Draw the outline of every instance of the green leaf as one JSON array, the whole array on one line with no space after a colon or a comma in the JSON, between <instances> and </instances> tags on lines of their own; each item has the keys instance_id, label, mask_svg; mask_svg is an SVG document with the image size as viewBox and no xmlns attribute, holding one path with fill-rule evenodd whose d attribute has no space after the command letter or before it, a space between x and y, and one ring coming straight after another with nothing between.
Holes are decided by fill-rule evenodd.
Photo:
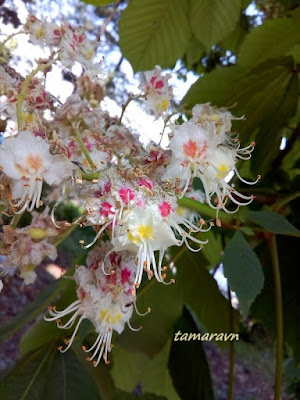
<instances>
[{"instance_id":1,"label":"green leaf","mask_svg":"<svg viewBox=\"0 0 300 400\"><path fill-rule=\"evenodd\" d=\"M48 400L55 400L59 399L70 400L81 400L85 398L89 400L101 400L95 383L85 368L82 368L82 364L78 360L76 356L72 350L65 352L67 353L61 354L56 348L55 358L50 371L46 378L46 384L44 388L44 395L39 399Z\"/></svg>"},{"instance_id":2,"label":"green leaf","mask_svg":"<svg viewBox=\"0 0 300 400\"><path fill-rule=\"evenodd\" d=\"M169 367L173 382L181 400L199 399L204 400L214 400L214 396L212 382L209 367L204 349L201 341L197 340L190 340L186 341L180 340L183 336L183 334L179 340L173 341L170 354L169 363ZM198 329L188 310L185 308L183 314L174 327L174 334L179 331L190 334L191 333L197 333Z\"/></svg>"},{"instance_id":3,"label":"green leaf","mask_svg":"<svg viewBox=\"0 0 300 400\"><path fill-rule=\"evenodd\" d=\"M76 343L71 349L74 353L84 369L86 370L88 374L93 380L97 388L100 395L101 399L106 400L112 399L113 395L113 382L108 367L101 361L96 368L92 363L87 361L87 355Z\"/></svg>"},{"instance_id":4,"label":"green leaf","mask_svg":"<svg viewBox=\"0 0 300 400\"><path fill-rule=\"evenodd\" d=\"M20 362L16 367L3 381L0 386L0 397L6 400L42 400L55 400L59 399L68 400L81 400L86 397L90 400L101 400L96 385L85 369L82 368L82 364L78 361L75 355L71 350L62 355L57 349L56 344L52 342L51 344L41 347Z\"/></svg>"},{"instance_id":5,"label":"green leaf","mask_svg":"<svg viewBox=\"0 0 300 400\"><path fill-rule=\"evenodd\" d=\"M191 0L190 7L190 18L192 31L201 43L203 43L206 47L208 51L212 45L217 43L223 39L233 30L239 18L241 6L241 0Z\"/></svg>"},{"instance_id":6,"label":"green leaf","mask_svg":"<svg viewBox=\"0 0 300 400\"><path fill-rule=\"evenodd\" d=\"M249 211L249 217L250 219L270 232L277 234L287 235L292 234L300 234L300 231L296 228L285 218L281 215L273 211L262 210L264 211Z\"/></svg>"},{"instance_id":7,"label":"green leaf","mask_svg":"<svg viewBox=\"0 0 300 400\"><path fill-rule=\"evenodd\" d=\"M153 279L141 286L137 292L138 299L137 306L140 312L145 312L150 307L151 313L143 317L134 314L130 322L133 327L143 326L141 330L137 332L133 332L127 327L123 333L114 337L124 348L133 351L139 351L151 356L158 352L163 348L170 336L173 324L181 313L182 307L182 299L178 282L167 286Z\"/></svg>"},{"instance_id":8,"label":"green leaf","mask_svg":"<svg viewBox=\"0 0 300 400\"><path fill-rule=\"evenodd\" d=\"M240 52L238 56L238 61L239 65L248 67L249 66L253 66L261 63L266 60L282 56L288 52L294 45L300 41L300 34L298 17L297 19L295 15L293 18L284 18L268 19L263 22L263 24L253 30L244 41L240 49Z\"/></svg>"},{"instance_id":9,"label":"green leaf","mask_svg":"<svg viewBox=\"0 0 300 400\"><path fill-rule=\"evenodd\" d=\"M187 16L187 0L131 0L129 4L121 16L119 24L120 47L123 54L129 61L135 71L141 71L154 68L157 63L163 68L169 67L174 65L178 59L182 57L186 49L190 36L190 29Z\"/></svg>"},{"instance_id":10,"label":"green leaf","mask_svg":"<svg viewBox=\"0 0 300 400\"><path fill-rule=\"evenodd\" d=\"M141 353L137 353L129 352L119 346L114 349L113 357L114 361L111 373L116 387L125 391L131 392L139 385L143 393L146 392L153 393L157 395L165 396L167 399L180 400L173 386L173 383L168 370L168 361L171 344L170 340L164 347L162 351L154 356L152 359Z\"/></svg>"},{"instance_id":11,"label":"green leaf","mask_svg":"<svg viewBox=\"0 0 300 400\"><path fill-rule=\"evenodd\" d=\"M286 54L287 55L288 55L292 56L295 62L295 63L299 64L300 62L300 44L297 44L291 48Z\"/></svg>"},{"instance_id":12,"label":"green leaf","mask_svg":"<svg viewBox=\"0 0 300 400\"><path fill-rule=\"evenodd\" d=\"M112 3L116 3L118 1L106 0L80 0L87 4L89 4L93 5L97 7L102 7Z\"/></svg>"},{"instance_id":13,"label":"green leaf","mask_svg":"<svg viewBox=\"0 0 300 400\"><path fill-rule=\"evenodd\" d=\"M52 341L62 336L68 336L72 333L74 328L69 330L59 329L56 324L56 322L51 322L41 319L27 330L22 337L19 346L20 352L22 356L34 350L43 345ZM74 301L76 296L75 285L74 281L67 281L67 285L60 300L57 303L57 307L59 310L63 309L69 305Z\"/></svg>"},{"instance_id":14,"label":"green leaf","mask_svg":"<svg viewBox=\"0 0 300 400\"><path fill-rule=\"evenodd\" d=\"M272 118L261 122L259 132L256 138L256 150L253 154L252 163L252 168L254 172L257 171L262 174L269 170L271 164L280 151L279 149L282 137L280 130L296 113L299 95L299 74L293 72L293 62L291 58L290 63L290 70L288 74L282 76L282 80L278 88L277 95L275 92L274 94L278 100L276 107L274 107L273 112L274 114ZM265 149L268 149L267 153Z\"/></svg>"},{"instance_id":15,"label":"green leaf","mask_svg":"<svg viewBox=\"0 0 300 400\"><path fill-rule=\"evenodd\" d=\"M237 23L233 31L228 35L225 38L222 42L221 45L225 50L229 50L233 53L237 53L242 43L248 34L248 26L247 17L245 14L241 14L240 18Z\"/></svg>"},{"instance_id":16,"label":"green leaf","mask_svg":"<svg viewBox=\"0 0 300 400\"><path fill-rule=\"evenodd\" d=\"M209 264L209 268L212 268L218 265L220 261L221 255L223 248L222 244L221 235L214 232L214 230L210 230L209 232L201 234L201 240L205 240L208 239L208 244L203 247L202 252L202 253L208 262ZM200 234L199 237L200 239Z\"/></svg>"},{"instance_id":17,"label":"green leaf","mask_svg":"<svg viewBox=\"0 0 300 400\"><path fill-rule=\"evenodd\" d=\"M34 350L40 346L51 341L59 337L70 333L70 330L62 330L57 327L55 322L46 322L43 318L29 328L22 337L20 341L20 349L21 355L25 355L27 353ZM65 276L60 278L63 288L61 296L56 303L58 309L63 309L72 303L76 298L75 282ZM66 275L73 275L76 265L82 264L85 258L85 252L83 254L75 259L71 267L68 271ZM51 301L43 305L43 309L39 309L39 314L53 302ZM59 296L57 292L55 297Z\"/></svg>"},{"instance_id":18,"label":"green leaf","mask_svg":"<svg viewBox=\"0 0 300 400\"><path fill-rule=\"evenodd\" d=\"M236 104L235 108L230 111L237 116L245 115L245 120L236 122L235 126L238 130L242 141L254 140L257 132L260 142L260 146L266 156L272 148L279 152L279 145L274 147L274 139L279 138L278 133L282 126L284 126L292 115L297 105L297 98L295 94L298 89L298 76L294 72L293 60L289 57L285 57L264 63L250 71L237 66L221 68L199 78L191 88L182 101L183 106L190 108L196 104L210 102L215 105L228 107ZM278 124L269 131L269 127L275 117ZM268 153L264 150L268 147Z\"/></svg>"},{"instance_id":19,"label":"green leaf","mask_svg":"<svg viewBox=\"0 0 300 400\"><path fill-rule=\"evenodd\" d=\"M230 304L221 293L215 280L203 264L204 257L199 253L192 253L186 249L180 255L176 261L177 272L178 276L177 283L180 287L183 297L184 302L195 315L198 321L205 327L208 332L230 332ZM238 318L238 314L235 310L231 310L234 314L235 325ZM226 344L222 342L217 343L222 347Z\"/></svg>"},{"instance_id":20,"label":"green leaf","mask_svg":"<svg viewBox=\"0 0 300 400\"><path fill-rule=\"evenodd\" d=\"M205 50L203 46L195 36L193 36L190 40L187 45L186 52L184 58L187 68L192 69L195 64L203 66L202 65L201 60L204 54L204 50Z\"/></svg>"},{"instance_id":21,"label":"green leaf","mask_svg":"<svg viewBox=\"0 0 300 400\"><path fill-rule=\"evenodd\" d=\"M244 317L246 317L250 306L256 297L261 291L263 287L264 277L259 259L241 233L237 231L231 240L230 240L225 249L222 261L224 270L224 274L228 281L231 290L235 291L239 300L240 306Z\"/></svg>"},{"instance_id":22,"label":"green leaf","mask_svg":"<svg viewBox=\"0 0 300 400\"><path fill-rule=\"evenodd\" d=\"M43 394L47 375L53 362L55 352L58 350L56 348L53 343L51 346L43 347L34 352L27 358L22 360L15 368L0 384L0 398L7 400L37 400L44 399Z\"/></svg>"}]
</instances>

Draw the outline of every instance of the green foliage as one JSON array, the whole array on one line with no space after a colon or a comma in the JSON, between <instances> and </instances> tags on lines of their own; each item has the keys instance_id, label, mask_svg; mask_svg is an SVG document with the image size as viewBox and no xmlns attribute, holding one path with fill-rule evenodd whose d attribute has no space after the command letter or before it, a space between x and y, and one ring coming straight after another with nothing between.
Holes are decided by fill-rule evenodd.
<instances>
[{"instance_id":1,"label":"green foliage","mask_svg":"<svg viewBox=\"0 0 300 400\"><path fill-rule=\"evenodd\" d=\"M114 3L114 1L110 0L80 0L87 4L89 4L99 7L105 6L111 3Z\"/></svg>"},{"instance_id":2,"label":"green foliage","mask_svg":"<svg viewBox=\"0 0 300 400\"><path fill-rule=\"evenodd\" d=\"M215 0L191 0L190 5L190 21L193 33L200 42L205 46L207 50L214 44L218 43L232 31L238 19L240 14L241 0L225 0L221 1Z\"/></svg>"},{"instance_id":3,"label":"green foliage","mask_svg":"<svg viewBox=\"0 0 300 400\"><path fill-rule=\"evenodd\" d=\"M179 285L173 284L166 286L153 279L139 288L137 306L140 312L146 312L149 306L152 312L143 318L134 314L131 320L132 326L136 328L142 326L141 330L137 332L133 332L128 328L119 336L115 337L119 344L126 349L133 351L138 351L143 352L149 356L152 356L161 350L167 342L170 336L174 322L176 321L182 310L182 299Z\"/></svg>"},{"instance_id":4,"label":"green foliage","mask_svg":"<svg viewBox=\"0 0 300 400\"><path fill-rule=\"evenodd\" d=\"M203 262L203 258L200 253L195 253L185 250L180 254L176 261L176 265L178 269L178 275L176 284L180 287L184 302L194 314L199 323L206 328L207 332L230 332L229 316L230 314L230 305L220 292L215 280L205 267ZM237 314L233 309L235 321L237 323ZM226 343L220 342L218 343L222 346Z\"/></svg>"},{"instance_id":5,"label":"green foliage","mask_svg":"<svg viewBox=\"0 0 300 400\"><path fill-rule=\"evenodd\" d=\"M19 347L21 355L24 355L36 349L41 346L54 340L62 336L70 336L73 330L62 330L58 328L55 322L47 322L43 319L42 319L36 323L29 328L21 338ZM61 297L57 303L57 309L64 309L76 299L75 282L67 279L67 283Z\"/></svg>"},{"instance_id":6,"label":"green foliage","mask_svg":"<svg viewBox=\"0 0 300 400\"><path fill-rule=\"evenodd\" d=\"M38 349L20 363L6 378L0 385L0 397L7 400L14 400L17 398L21 400L25 400L29 399L34 400L52 400L56 399L77 400L88 397L89 400L100 400L96 384L72 351L62 355L57 349L56 345L53 342Z\"/></svg>"},{"instance_id":7,"label":"green foliage","mask_svg":"<svg viewBox=\"0 0 300 400\"><path fill-rule=\"evenodd\" d=\"M254 221L259 225L266 229L268 231L277 234L287 235L292 234L290 235L296 234L300 235L300 231L293 226L290 222L281 215L275 212L271 211L264 210L262 211L249 211L249 218Z\"/></svg>"},{"instance_id":8,"label":"green foliage","mask_svg":"<svg viewBox=\"0 0 300 400\"><path fill-rule=\"evenodd\" d=\"M115 348L113 358L114 362L112 370L112 375L116 387L125 391L131 392L139 385L142 391L164 396L168 399L176 400L180 400L173 386L173 383L168 370L168 362L171 344L169 340L160 353L157 354L151 359L143 353L135 353L129 352L120 347Z\"/></svg>"},{"instance_id":9,"label":"green foliage","mask_svg":"<svg viewBox=\"0 0 300 400\"><path fill-rule=\"evenodd\" d=\"M135 71L139 71L154 68L157 63L163 68L174 66L178 58L183 55L190 37L190 29L187 16L187 8L188 4L187 0L131 0L128 6L121 16L119 24L120 46L123 54L130 62Z\"/></svg>"},{"instance_id":10,"label":"green foliage","mask_svg":"<svg viewBox=\"0 0 300 400\"><path fill-rule=\"evenodd\" d=\"M173 341L172 343L169 361L169 368L173 381L175 387L179 395L181 400L199 399L204 400L214 400L214 396L210 372L202 342L198 340L180 341ZM183 314L174 327L174 334L178 331L189 334L193 333L197 334L198 330L196 325L187 309L184 309ZM182 360L188 360L185 362Z\"/></svg>"},{"instance_id":11,"label":"green foliage","mask_svg":"<svg viewBox=\"0 0 300 400\"><path fill-rule=\"evenodd\" d=\"M300 13L293 13L293 17L289 18L268 19L262 25L252 30L252 31L243 42L238 57L238 62L240 66L250 67L257 65L267 60L279 57L287 53L296 43L300 41L300 30L299 32Z\"/></svg>"},{"instance_id":12,"label":"green foliage","mask_svg":"<svg viewBox=\"0 0 300 400\"><path fill-rule=\"evenodd\" d=\"M249 308L258 294L260 293L263 287L264 278L261 265L259 259L241 233L237 231L226 247L222 261L224 269L224 274L227 278L231 290L235 291L237 295L243 315L246 319Z\"/></svg>"}]
</instances>

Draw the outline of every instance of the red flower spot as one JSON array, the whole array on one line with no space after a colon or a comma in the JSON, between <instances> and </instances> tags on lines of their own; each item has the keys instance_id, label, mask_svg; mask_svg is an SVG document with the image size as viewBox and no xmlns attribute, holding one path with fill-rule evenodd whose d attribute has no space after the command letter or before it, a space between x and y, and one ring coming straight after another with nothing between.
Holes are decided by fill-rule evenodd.
<instances>
[{"instance_id":1,"label":"red flower spot","mask_svg":"<svg viewBox=\"0 0 300 400\"><path fill-rule=\"evenodd\" d=\"M128 204L129 201L133 200L135 196L133 191L131 189L125 188L123 188L118 191L120 197L124 204Z\"/></svg>"},{"instance_id":2,"label":"red flower spot","mask_svg":"<svg viewBox=\"0 0 300 400\"><path fill-rule=\"evenodd\" d=\"M153 180L152 179L140 178L139 181L139 186L145 186L150 190L152 190L155 184Z\"/></svg>"},{"instance_id":3,"label":"red flower spot","mask_svg":"<svg viewBox=\"0 0 300 400\"><path fill-rule=\"evenodd\" d=\"M116 212L112 209L112 205L111 204L107 202L103 202L101 205L100 209L99 211L101 216L107 217L111 214L114 215L115 213Z\"/></svg>"},{"instance_id":4,"label":"red flower spot","mask_svg":"<svg viewBox=\"0 0 300 400\"><path fill-rule=\"evenodd\" d=\"M111 182L106 182L104 185L104 189L105 193L109 193L111 189Z\"/></svg>"},{"instance_id":5,"label":"red flower spot","mask_svg":"<svg viewBox=\"0 0 300 400\"><path fill-rule=\"evenodd\" d=\"M170 203L169 203L165 201L163 203L158 206L162 217L168 217L171 211L171 207Z\"/></svg>"},{"instance_id":6,"label":"red flower spot","mask_svg":"<svg viewBox=\"0 0 300 400\"><path fill-rule=\"evenodd\" d=\"M125 267L121 271L121 280L122 284L126 284L125 283L129 282L130 276L131 278L131 273L130 269L129 269Z\"/></svg>"}]
</instances>

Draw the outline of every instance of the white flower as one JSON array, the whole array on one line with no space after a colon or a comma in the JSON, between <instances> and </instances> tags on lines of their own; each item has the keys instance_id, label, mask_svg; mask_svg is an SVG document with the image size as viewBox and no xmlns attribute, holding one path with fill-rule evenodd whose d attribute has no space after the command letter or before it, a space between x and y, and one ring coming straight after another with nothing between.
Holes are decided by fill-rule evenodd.
<instances>
[{"instance_id":1,"label":"white flower","mask_svg":"<svg viewBox=\"0 0 300 400\"><path fill-rule=\"evenodd\" d=\"M168 81L172 75L168 74L163 76L161 72L161 68L157 65L154 70L145 72L142 78L143 78L140 85L141 90L145 91L147 101L150 109L154 112L156 117L160 117L169 108L169 104L172 97L172 93L171 89L168 84Z\"/></svg>"},{"instance_id":2,"label":"white flower","mask_svg":"<svg viewBox=\"0 0 300 400\"><path fill-rule=\"evenodd\" d=\"M58 185L65 179L70 178L75 167L66 157L59 155L53 155L49 152L50 146L45 140L40 137L36 137L28 131L23 131L16 136L6 138L0 148L0 167L3 171L12 181L12 205L15 207L23 207L17 212L19 213L27 209L31 212L36 205L37 209L40 205L40 199L42 191L43 180L50 185Z\"/></svg>"},{"instance_id":3,"label":"white flower","mask_svg":"<svg viewBox=\"0 0 300 400\"><path fill-rule=\"evenodd\" d=\"M179 179L183 188L182 196L187 190L192 178L196 176L198 171L205 162L206 154L213 141L213 132L211 126L207 131L201 127L196 125L192 122L186 122L181 125L173 127L173 131L174 135L170 142L170 148L172 152L172 156L171 161L162 179L166 181L170 179Z\"/></svg>"},{"instance_id":4,"label":"white flower","mask_svg":"<svg viewBox=\"0 0 300 400\"><path fill-rule=\"evenodd\" d=\"M162 264L164 253L169 246L176 245L180 245L180 241L175 236L171 228L168 224L162 224L162 219L155 215L151 208L144 208L137 207L132 210L123 213L123 219L116 229L115 236L112 241L113 247L116 251L125 250L129 250L137 253L137 272L135 282L137 287L140 285L144 268L147 272L150 280L153 274L150 268L151 264L156 278L159 282L164 282L164 278L162 275ZM157 264L155 257L154 251L159 251L159 259Z\"/></svg>"}]
</instances>

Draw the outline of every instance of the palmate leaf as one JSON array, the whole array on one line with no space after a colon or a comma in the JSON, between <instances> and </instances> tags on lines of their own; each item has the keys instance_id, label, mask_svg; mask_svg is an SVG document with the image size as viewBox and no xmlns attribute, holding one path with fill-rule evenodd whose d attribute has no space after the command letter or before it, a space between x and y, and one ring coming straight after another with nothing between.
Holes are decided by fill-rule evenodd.
<instances>
[{"instance_id":1,"label":"palmate leaf","mask_svg":"<svg viewBox=\"0 0 300 400\"><path fill-rule=\"evenodd\" d=\"M286 18L280 18L268 19L260 26L252 30L252 31L243 42L238 55L238 61L239 65L247 67L257 65L269 59L276 58L288 53L295 44L300 42L300 32L299 28L300 18L299 8L292 12L292 17Z\"/></svg>"},{"instance_id":2,"label":"palmate leaf","mask_svg":"<svg viewBox=\"0 0 300 400\"><path fill-rule=\"evenodd\" d=\"M210 372L204 349L201 341L197 340L181 341L179 336L176 341L172 342L169 360L169 368L173 381L175 387L179 395L181 400L199 399L204 400L214 400L214 396ZM193 333L197 334L198 330L196 325L189 311L185 308L182 315L178 320L174 328L174 335L179 331L183 333Z\"/></svg>"},{"instance_id":3,"label":"palmate leaf","mask_svg":"<svg viewBox=\"0 0 300 400\"><path fill-rule=\"evenodd\" d=\"M264 277L259 259L241 233L238 230L226 246L222 260L224 270L224 274L228 281L231 290L235 291L238 298L243 315L246 319L249 308L258 294L260 293L263 287Z\"/></svg>"},{"instance_id":4,"label":"palmate leaf","mask_svg":"<svg viewBox=\"0 0 300 400\"><path fill-rule=\"evenodd\" d=\"M132 392L138 385L142 392L148 392L164 396L168 399L176 400L180 400L173 386L173 383L168 370L168 362L171 344L170 339L160 353L156 354L152 359L142 353L133 352L129 352L120 347L114 348L113 361L114 359L113 367L111 373L116 387L125 391Z\"/></svg>"},{"instance_id":5,"label":"palmate leaf","mask_svg":"<svg viewBox=\"0 0 300 400\"><path fill-rule=\"evenodd\" d=\"M198 40L209 50L212 45L216 44L227 36L234 28L239 18L241 6L241 0L225 0L221 1L217 0L191 0L190 5L190 20L192 28L192 31Z\"/></svg>"},{"instance_id":6,"label":"palmate leaf","mask_svg":"<svg viewBox=\"0 0 300 400\"><path fill-rule=\"evenodd\" d=\"M71 400L79 400L85 398L89 400L101 400L96 386L93 380L82 366L72 351L62 354L57 350L56 344L52 342L51 344L41 347L22 360L10 374L4 379L0 385L0 399L13 400L17 399L22 400L52 400L56 399Z\"/></svg>"},{"instance_id":7,"label":"palmate leaf","mask_svg":"<svg viewBox=\"0 0 300 400\"><path fill-rule=\"evenodd\" d=\"M157 63L163 68L169 67L175 65L176 61L184 54L190 37L190 28L187 16L187 12L188 0L130 0L128 6L122 14L120 20L119 25L120 47L123 54L129 61L135 71L145 70L154 68Z\"/></svg>"}]
</instances>

